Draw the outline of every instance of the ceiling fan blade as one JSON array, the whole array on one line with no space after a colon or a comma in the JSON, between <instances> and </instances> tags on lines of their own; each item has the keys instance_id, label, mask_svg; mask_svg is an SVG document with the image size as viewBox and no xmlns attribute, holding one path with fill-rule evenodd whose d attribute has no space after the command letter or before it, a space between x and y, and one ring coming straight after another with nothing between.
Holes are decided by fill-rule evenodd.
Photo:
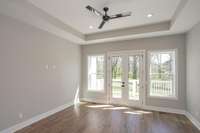
<instances>
[{"instance_id":1,"label":"ceiling fan blade","mask_svg":"<svg viewBox=\"0 0 200 133\"><path fill-rule=\"evenodd\" d=\"M115 14L117 15L112 15L111 14L110 19L114 19L124 17L131 16L132 13L130 12L124 12L126 13Z\"/></svg>"},{"instance_id":2,"label":"ceiling fan blade","mask_svg":"<svg viewBox=\"0 0 200 133\"><path fill-rule=\"evenodd\" d=\"M102 21L102 22L98 28L101 29L104 25L106 21Z\"/></svg>"},{"instance_id":3,"label":"ceiling fan blade","mask_svg":"<svg viewBox=\"0 0 200 133\"><path fill-rule=\"evenodd\" d=\"M87 8L85 9L87 9L92 12L96 14L98 16L103 16L103 14L99 11L89 5L85 7Z\"/></svg>"}]
</instances>

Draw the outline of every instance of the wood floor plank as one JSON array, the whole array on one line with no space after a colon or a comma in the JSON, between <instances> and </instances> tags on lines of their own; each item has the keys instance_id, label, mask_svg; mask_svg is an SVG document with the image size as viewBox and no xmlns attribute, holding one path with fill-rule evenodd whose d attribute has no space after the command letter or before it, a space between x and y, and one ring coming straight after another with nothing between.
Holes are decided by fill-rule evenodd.
<instances>
[{"instance_id":1,"label":"wood floor plank","mask_svg":"<svg viewBox=\"0 0 200 133\"><path fill-rule=\"evenodd\" d=\"M183 115L174 114L152 111L142 110L138 109L119 106L87 103L74 106L71 107L42 120L16 132L17 133L200 133L200 131Z\"/></svg>"}]
</instances>

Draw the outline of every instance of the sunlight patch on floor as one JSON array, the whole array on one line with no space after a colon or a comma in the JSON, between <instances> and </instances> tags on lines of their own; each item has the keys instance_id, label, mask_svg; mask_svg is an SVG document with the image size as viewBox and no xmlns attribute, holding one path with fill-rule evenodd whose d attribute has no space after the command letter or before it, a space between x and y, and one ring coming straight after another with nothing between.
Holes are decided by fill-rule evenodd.
<instances>
[{"instance_id":1,"label":"sunlight patch on floor","mask_svg":"<svg viewBox=\"0 0 200 133\"><path fill-rule=\"evenodd\" d=\"M123 113L128 114L139 115L146 114L152 114L152 112L144 111L140 110L137 110L133 111L127 111Z\"/></svg>"},{"instance_id":2,"label":"sunlight patch on floor","mask_svg":"<svg viewBox=\"0 0 200 133\"><path fill-rule=\"evenodd\" d=\"M139 110L138 109L136 110L129 107L123 106L117 106L106 104L89 104L91 105L86 105L86 107L93 108L95 108L103 110L120 110L118 111L122 110L123 112L123 113L127 114L136 115L151 114L153 113L151 111Z\"/></svg>"},{"instance_id":3,"label":"sunlight patch on floor","mask_svg":"<svg viewBox=\"0 0 200 133\"><path fill-rule=\"evenodd\" d=\"M114 107L111 105L89 105L86 107L93 108L101 108L110 107Z\"/></svg>"},{"instance_id":4,"label":"sunlight patch on floor","mask_svg":"<svg viewBox=\"0 0 200 133\"><path fill-rule=\"evenodd\" d=\"M127 111L123 113L127 114L138 115L143 115L141 113L132 111Z\"/></svg>"},{"instance_id":5,"label":"sunlight patch on floor","mask_svg":"<svg viewBox=\"0 0 200 133\"><path fill-rule=\"evenodd\" d=\"M139 110L137 111L136 112L144 114L152 114L152 112L148 111Z\"/></svg>"},{"instance_id":6,"label":"sunlight patch on floor","mask_svg":"<svg viewBox=\"0 0 200 133\"><path fill-rule=\"evenodd\" d=\"M110 107L108 108L103 108L103 110L126 110L130 108L125 107Z\"/></svg>"}]
</instances>

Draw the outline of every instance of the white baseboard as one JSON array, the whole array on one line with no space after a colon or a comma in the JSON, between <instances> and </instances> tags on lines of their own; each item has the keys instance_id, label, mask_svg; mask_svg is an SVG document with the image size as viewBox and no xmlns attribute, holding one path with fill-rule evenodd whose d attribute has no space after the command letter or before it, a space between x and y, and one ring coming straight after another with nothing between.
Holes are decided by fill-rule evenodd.
<instances>
[{"instance_id":1,"label":"white baseboard","mask_svg":"<svg viewBox=\"0 0 200 133\"><path fill-rule=\"evenodd\" d=\"M86 98L80 98L80 101L90 102L94 103L107 104L108 104L106 100L100 99Z\"/></svg>"},{"instance_id":2,"label":"white baseboard","mask_svg":"<svg viewBox=\"0 0 200 133\"><path fill-rule=\"evenodd\" d=\"M200 131L200 122L194 117L193 117L191 113L187 112L186 112L185 116L199 129Z\"/></svg>"},{"instance_id":3,"label":"white baseboard","mask_svg":"<svg viewBox=\"0 0 200 133\"><path fill-rule=\"evenodd\" d=\"M16 132L16 131L28 126L36 122L40 121L40 120L45 118L56 113L65 109L73 105L74 103L72 102L70 102L66 104L58 107L54 109L49 111L36 116L32 118L20 123L13 126L2 131L0 131L0 133L12 133Z\"/></svg>"},{"instance_id":4,"label":"white baseboard","mask_svg":"<svg viewBox=\"0 0 200 133\"><path fill-rule=\"evenodd\" d=\"M185 110L177 109L162 107L151 106L145 105L147 106L142 107L143 109L155 111L161 112L172 113L185 115L186 111Z\"/></svg>"}]
</instances>

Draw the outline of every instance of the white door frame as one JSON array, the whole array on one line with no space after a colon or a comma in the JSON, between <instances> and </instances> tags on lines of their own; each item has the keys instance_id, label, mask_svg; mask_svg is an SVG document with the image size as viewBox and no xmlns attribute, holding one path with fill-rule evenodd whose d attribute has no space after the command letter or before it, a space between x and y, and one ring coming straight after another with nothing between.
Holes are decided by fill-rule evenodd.
<instances>
[{"instance_id":1,"label":"white door frame","mask_svg":"<svg viewBox=\"0 0 200 133\"><path fill-rule=\"evenodd\" d=\"M145 56L145 50L129 50L127 51L113 51L107 52L107 70L106 68L107 72L107 99L108 103L111 103L112 93L112 87L111 82L112 84L111 78L112 80L111 75L111 63L110 59L111 59L110 57L115 55L119 56L119 55L123 56L124 55L142 55L142 64L141 62L142 68L141 74L142 76L141 80L140 93L141 93L140 96L141 96L140 99L140 103L138 104L134 104L128 103L128 106L132 106L141 107L145 105L146 101L146 85L145 78L146 80L145 67L146 63Z\"/></svg>"}]
</instances>

